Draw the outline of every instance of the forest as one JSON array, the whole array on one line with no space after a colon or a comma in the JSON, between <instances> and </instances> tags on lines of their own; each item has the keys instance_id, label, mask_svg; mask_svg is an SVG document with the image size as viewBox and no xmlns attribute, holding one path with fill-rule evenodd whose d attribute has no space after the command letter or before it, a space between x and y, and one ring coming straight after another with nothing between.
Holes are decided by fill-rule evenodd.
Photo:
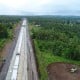
<instances>
[{"instance_id":1,"label":"forest","mask_svg":"<svg viewBox=\"0 0 80 80\"><path fill-rule=\"evenodd\" d=\"M20 17L12 16L0 16L0 49L1 51L4 46L6 42L7 40L8 42L8 40L13 38L13 30L15 26L15 24L17 24L20 20L21 18Z\"/></svg>"},{"instance_id":2,"label":"forest","mask_svg":"<svg viewBox=\"0 0 80 80\"><path fill-rule=\"evenodd\" d=\"M28 17L30 29L31 31L30 33L32 38L34 42L36 53L36 55L38 62L40 78L40 80L48 80L47 77L47 73L46 69L49 64L55 62L66 62L73 63L79 65L80 63L80 17L76 16L75 17L73 16L68 17L64 16L63 17L61 16L38 16L34 17Z\"/></svg>"}]
</instances>

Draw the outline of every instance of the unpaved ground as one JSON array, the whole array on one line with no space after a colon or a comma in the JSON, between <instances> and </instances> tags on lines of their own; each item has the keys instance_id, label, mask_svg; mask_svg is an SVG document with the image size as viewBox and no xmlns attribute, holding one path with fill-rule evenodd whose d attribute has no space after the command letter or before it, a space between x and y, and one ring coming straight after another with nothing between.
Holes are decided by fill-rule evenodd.
<instances>
[{"instance_id":1,"label":"unpaved ground","mask_svg":"<svg viewBox=\"0 0 80 80\"><path fill-rule=\"evenodd\" d=\"M13 32L14 36L13 40L10 40L7 42L2 50L0 50L0 55L1 55L3 59L7 59L6 58L9 54L9 52L11 48L13 42L17 37L20 27L20 24L18 24L17 27L16 26ZM2 63L1 60L0 63Z\"/></svg>"},{"instance_id":2,"label":"unpaved ground","mask_svg":"<svg viewBox=\"0 0 80 80\"><path fill-rule=\"evenodd\" d=\"M2 61L0 61L0 80L5 80L6 75L9 67L10 61L12 57L14 48L15 48L16 43L20 29L20 26L22 25L18 24L16 28L14 30L14 36L13 40L7 42L4 47L2 51L0 51L0 53L3 57L4 60L5 58L5 63L2 64Z\"/></svg>"},{"instance_id":3,"label":"unpaved ground","mask_svg":"<svg viewBox=\"0 0 80 80\"><path fill-rule=\"evenodd\" d=\"M0 64L0 73L2 69L4 65L4 64L2 60L5 59L6 59L7 55L9 55L9 50L11 46L12 42L11 41L7 43L7 45L6 43L4 47L0 52L1 57Z\"/></svg>"},{"instance_id":4,"label":"unpaved ground","mask_svg":"<svg viewBox=\"0 0 80 80\"><path fill-rule=\"evenodd\" d=\"M59 63L54 63L49 65L47 68L48 73L49 77L49 80L80 80L80 70L79 66L77 66L78 70L76 72L72 73L70 71L71 68L75 66L76 65L65 63L61 63L57 62Z\"/></svg>"}]
</instances>

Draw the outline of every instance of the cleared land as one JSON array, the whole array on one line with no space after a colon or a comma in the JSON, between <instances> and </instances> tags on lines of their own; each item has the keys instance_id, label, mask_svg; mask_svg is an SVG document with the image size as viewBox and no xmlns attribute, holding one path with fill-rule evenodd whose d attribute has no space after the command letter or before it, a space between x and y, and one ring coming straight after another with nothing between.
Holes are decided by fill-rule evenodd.
<instances>
[{"instance_id":1,"label":"cleared land","mask_svg":"<svg viewBox=\"0 0 80 80\"><path fill-rule=\"evenodd\" d=\"M65 63L53 63L55 64L50 64L47 68L48 70L49 80L79 80L80 78L80 68L77 66L73 64ZM71 72L71 69L74 67L78 68L77 69L75 72Z\"/></svg>"}]
</instances>

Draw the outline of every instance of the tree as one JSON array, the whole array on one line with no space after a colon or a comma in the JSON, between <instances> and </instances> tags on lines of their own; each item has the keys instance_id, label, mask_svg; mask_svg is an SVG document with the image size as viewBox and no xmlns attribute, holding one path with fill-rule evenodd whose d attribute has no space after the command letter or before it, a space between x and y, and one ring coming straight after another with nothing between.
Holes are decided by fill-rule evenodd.
<instances>
[{"instance_id":1,"label":"tree","mask_svg":"<svg viewBox=\"0 0 80 80\"><path fill-rule=\"evenodd\" d=\"M2 24L0 24L0 38L7 38L8 36L7 28Z\"/></svg>"}]
</instances>

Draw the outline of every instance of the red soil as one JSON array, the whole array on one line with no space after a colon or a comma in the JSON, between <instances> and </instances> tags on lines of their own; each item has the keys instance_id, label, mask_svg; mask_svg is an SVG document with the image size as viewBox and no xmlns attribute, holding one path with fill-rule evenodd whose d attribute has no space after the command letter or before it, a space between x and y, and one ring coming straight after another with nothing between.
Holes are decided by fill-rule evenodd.
<instances>
[{"instance_id":1,"label":"red soil","mask_svg":"<svg viewBox=\"0 0 80 80\"><path fill-rule=\"evenodd\" d=\"M67 63L63 63L59 62L58 63L54 63L49 65L47 68L48 73L49 77L49 80L80 80L80 69L78 65L77 67L77 71L73 73L71 73L70 69L74 67L75 66L77 66L72 64Z\"/></svg>"}]
</instances>

